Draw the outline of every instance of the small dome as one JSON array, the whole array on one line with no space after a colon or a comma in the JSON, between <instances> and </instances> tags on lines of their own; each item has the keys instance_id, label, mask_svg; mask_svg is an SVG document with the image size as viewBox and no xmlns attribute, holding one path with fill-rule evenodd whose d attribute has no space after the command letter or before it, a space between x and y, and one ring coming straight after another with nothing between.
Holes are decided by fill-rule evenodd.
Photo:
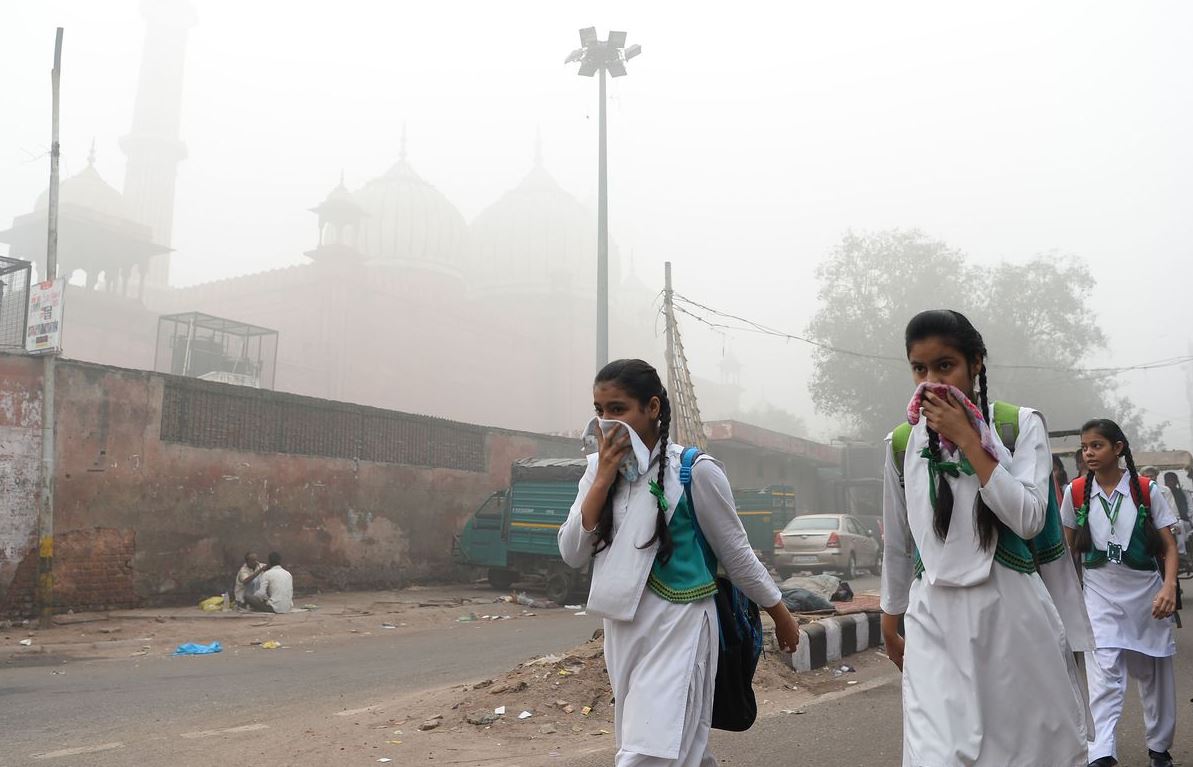
<instances>
[{"instance_id":1,"label":"small dome","mask_svg":"<svg viewBox=\"0 0 1193 767\"><path fill-rule=\"evenodd\" d=\"M372 263L425 263L458 270L461 262L466 225L458 209L436 188L418 176L406 160L404 155L386 174L367 183L352 196L365 214L361 229L360 249Z\"/></svg>"},{"instance_id":2,"label":"small dome","mask_svg":"<svg viewBox=\"0 0 1193 767\"><path fill-rule=\"evenodd\" d=\"M59 190L59 201L62 206L70 205L115 218L135 220L128 208L122 194L102 179L95 168L93 149L87 166L79 173L61 182ZM48 206L48 189L37 198L34 210L45 210Z\"/></svg>"},{"instance_id":3,"label":"small dome","mask_svg":"<svg viewBox=\"0 0 1193 767\"><path fill-rule=\"evenodd\" d=\"M537 161L535 166L519 185L478 215L471 225L469 243L469 262L478 291L500 291L561 292L589 295L595 290L596 250L595 216L573 196L566 192ZM616 283L613 263L617 260L611 256L611 281Z\"/></svg>"}]
</instances>

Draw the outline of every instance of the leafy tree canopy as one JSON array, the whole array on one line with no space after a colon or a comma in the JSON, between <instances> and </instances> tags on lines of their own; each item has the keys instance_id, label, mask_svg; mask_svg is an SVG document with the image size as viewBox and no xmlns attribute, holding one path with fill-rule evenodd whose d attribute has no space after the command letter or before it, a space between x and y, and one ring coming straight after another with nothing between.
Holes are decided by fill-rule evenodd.
<instances>
[{"instance_id":1,"label":"leafy tree canopy","mask_svg":"<svg viewBox=\"0 0 1193 767\"><path fill-rule=\"evenodd\" d=\"M878 440L898 422L913 389L905 357L903 330L912 315L929 308L949 308L965 313L982 333L990 353L988 379L992 398L1038 407L1053 429L1075 428L1091 417L1116 418L1138 446L1156 445L1161 427L1145 428L1137 408L1118 393L1113 377L1076 373L1094 351L1105 348L1106 336L1085 304L1095 281L1083 261L1053 253L1040 254L1024 264L973 265L962 252L917 230L890 230L866 235L849 232L818 269L820 306L808 329L811 339L825 346L817 350L811 392L818 409L847 418L862 439Z\"/></svg>"}]
</instances>

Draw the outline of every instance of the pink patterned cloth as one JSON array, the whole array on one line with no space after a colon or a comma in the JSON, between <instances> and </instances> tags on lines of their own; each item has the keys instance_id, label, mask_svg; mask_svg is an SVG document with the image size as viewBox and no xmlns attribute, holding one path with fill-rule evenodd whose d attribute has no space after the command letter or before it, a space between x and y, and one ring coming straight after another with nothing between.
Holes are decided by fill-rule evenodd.
<instances>
[{"instance_id":1,"label":"pink patterned cloth","mask_svg":"<svg viewBox=\"0 0 1193 767\"><path fill-rule=\"evenodd\" d=\"M939 399L946 400L951 395L956 402L960 403L970 418L971 422L979 432L982 448L997 462L1000 456L993 434L979 408L966 397L958 388L945 384L924 382L918 386L907 408L907 421L914 426L919 422L925 392L930 392ZM941 436L940 441L942 450L948 453L956 450L956 445Z\"/></svg>"}]
</instances>

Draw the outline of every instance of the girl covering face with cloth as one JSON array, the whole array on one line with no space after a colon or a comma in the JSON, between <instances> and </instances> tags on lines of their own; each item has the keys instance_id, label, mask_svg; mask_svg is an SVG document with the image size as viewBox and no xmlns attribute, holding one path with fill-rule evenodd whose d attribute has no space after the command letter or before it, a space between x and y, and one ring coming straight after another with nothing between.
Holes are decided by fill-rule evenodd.
<instances>
[{"instance_id":1,"label":"girl covering face with cloth","mask_svg":"<svg viewBox=\"0 0 1193 767\"><path fill-rule=\"evenodd\" d=\"M1096 649L1086 653L1087 679L1096 732L1089 753L1091 767L1111 767L1118 763L1115 731L1122 712L1128 677L1137 679L1143 703L1149 761L1151 767L1172 767L1169 751L1175 736L1176 702L1173 660L1176 649L1172 630L1178 566L1177 543L1169 529L1178 519L1155 484L1138 474L1128 440L1116 422L1099 418L1083 425L1080 446L1088 472L1070 484L1060 505L1066 528L1084 569L1085 601L1093 627Z\"/></svg>"},{"instance_id":2,"label":"girl covering face with cloth","mask_svg":"<svg viewBox=\"0 0 1193 767\"><path fill-rule=\"evenodd\" d=\"M1072 650L1088 648L1090 637L1075 571L1066 552L1056 504L1049 504L1052 464L1043 417L1033 409L989 402L985 363L988 351L980 334L961 313L937 309L916 315L905 329L905 349L918 390L908 415L914 426L902 426L889 435L884 482L885 549L882 576L883 633L889 658L903 671L904 767L1085 767L1087 715Z\"/></svg>"},{"instance_id":3,"label":"girl covering face with cloth","mask_svg":"<svg viewBox=\"0 0 1193 767\"><path fill-rule=\"evenodd\" d=\"M593 566L587 610L604 618L604 653L615 700L616 760L618 767L716 767L716 759L707 751L719 646L715 572L711 572L700 540L701 536L733 583L774 617L779 648L793 653L799 641L798 628L767 571L754 554L739 519L728 480L720 464L705 454L698 458L691 472L691 505L686 498L678 475L683 447L669 443L671 411L668 396L655 369L641 360L616 360L597 374L593 390L595 414L606 422L595 430L598 452L591 456L569 516L557 535L562 558L572 567Z\"/></svg>"}]
</instances>

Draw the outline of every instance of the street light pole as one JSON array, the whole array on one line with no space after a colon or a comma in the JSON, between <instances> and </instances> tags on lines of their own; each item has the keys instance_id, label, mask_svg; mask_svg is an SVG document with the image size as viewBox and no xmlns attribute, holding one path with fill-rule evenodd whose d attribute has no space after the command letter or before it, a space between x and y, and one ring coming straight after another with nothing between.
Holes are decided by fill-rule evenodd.
<instances>
[{"instance_id":1,"label":"street light pole","mask_svg":"<svg viewBox=\"0 0 1193 767\"><path fill-rule=\"evenodd\" d=\"M596 352L596 371L602 369L609 361L609 331L608 238L607 159L606 84L606 68L601 66L599 76L599 102L598 201L597 264L597 304L596 315L597 329Z\"/></svg>"},{"instance_id":2,"label":"street light pole","mask_svg":"<svg viewBox=\"0 0 1193 767\"><path fill-rule=\"evenodd\" d=\"M597 369L603 368L609 361L609 291L608 268L608 230L606 76L621 77L627 74L625 62L642 53L640 44L625 48L626 32L611 31L607 40L599 40L594 26L579 30L582 47L570 53L564 63L580 62L578 75L592 77L599 73L598 201L597 241L596 354Z\"/></svg>"}]
</instances>

